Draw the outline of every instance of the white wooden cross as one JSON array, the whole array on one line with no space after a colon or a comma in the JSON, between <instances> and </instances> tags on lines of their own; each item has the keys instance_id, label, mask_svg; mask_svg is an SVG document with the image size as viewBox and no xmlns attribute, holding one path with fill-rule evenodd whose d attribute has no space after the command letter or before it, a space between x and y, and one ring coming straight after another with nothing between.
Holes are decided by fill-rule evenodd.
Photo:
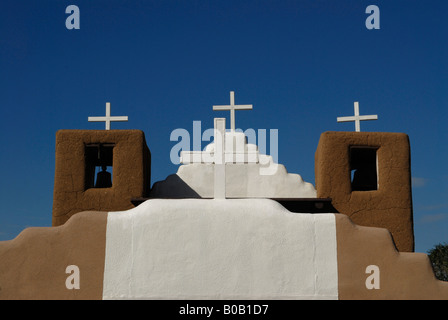
<instances>
[{"instance_id":1,"label":"white wooden cross","mask_svg":"<svg viewBox=\"0 0 448 320\"><path fill-rule=\"evenodd\" d=\"M231 112L230 123L231 121L231 132L235 132L235 110L252 110L253 106L251 105L235 105L234 91L230 91L230 105L225 105L213 106L213 110L215 111L224 110L230 110Z\"/></svg>"},{"instance_id":2,"label":"white wooden cross","mask_svg":"<svg viewBox=\"0 0 448 320\"><path fill-rule=\"evenodd\" d=\"M214 199L225 199L226 195L226 159L225 155L226 135L226 130L225 126L226 118L214 118L214 149L209 151L181 151L181 157L180 161L182 164L201 163L213 163L214 171Z\"/></svg>"},{"instance_id":3,"label":"white wooden cross","mask_svg":"<svg viewBox=\"0 0 448 320\"><path fill-rule=\"evenodd\" d=\"M360 116L359 113L359 104L358 102L354 102L354 116L344 117L337 117L337 122L349 122L354 121L355 123L355 128L356 132L360 132L360 121L371 120L377 120L379 116L375 115L370 115Z\"/></svg>"},{"instance_id":4,"label":"white wooden cross","mask_svg":"<svg viewBox=\"0 0 448 320\"><path fill-rule=\"evenodd\" d=\"M91 122L105 122L105 130L110 130L110 123L113 122L124 121L128 121L128 117L126 116L119 116L111 117L111 109L110 104L108 101L106 104L106 115L102 117L88 117L88 121Z\"/></svg>"}]
</instances>

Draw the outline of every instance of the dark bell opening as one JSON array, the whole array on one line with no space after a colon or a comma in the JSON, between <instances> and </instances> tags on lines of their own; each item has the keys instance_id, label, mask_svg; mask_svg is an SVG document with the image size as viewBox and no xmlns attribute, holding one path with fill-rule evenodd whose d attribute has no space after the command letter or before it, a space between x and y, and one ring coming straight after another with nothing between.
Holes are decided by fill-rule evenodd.
<instances>
[{"instance_id":1,"label":"dark bell opening","mask_svg":"<svg viewBox=\"0 0 448 320\"><path fill-rule=\"evenodd\" d=\"M85 146L85 159L86 163L85 184L85 189L96 188L108 188L112 187L113 154L114 144L90 144Z\"/></svg>"},{"instance_id":2,"label":"dark bell opening","mask_svg":"<svg viewBox=\"0 0 448 320\"><path fill-rule=\"evenodd\" d=\"M350 146L350 160L351 182L352 191L367 191L378 190L377 163L377 148L373 147L368 147Z\"/></svg>"}]
</instances>

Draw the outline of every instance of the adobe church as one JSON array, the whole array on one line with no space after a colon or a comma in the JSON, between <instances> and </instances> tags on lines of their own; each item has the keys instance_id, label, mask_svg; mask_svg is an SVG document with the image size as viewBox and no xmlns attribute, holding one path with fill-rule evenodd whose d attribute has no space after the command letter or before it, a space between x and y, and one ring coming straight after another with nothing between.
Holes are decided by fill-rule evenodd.
<instances>
[{"instance_id":1,"label":"adobe church","mask_svg":"<svg viewBox=\"0 0 448 320\"><path fill-rule=\"evenodd\" d=\"M212 106L215 111L230 111L230 129L226 125L226 118L215 118L214 139L202 152L181 152L181 164L177 172L151 186L151 155L142 130L110 130L110 121L127 121L124 117L111 117L110 104L106 104L106 116L88 120L106 122L106 130L62 130L56 133L56 157L53 214L53 227L25 229L16 239L0 243L0 299L340 299L448 299L448 283L436 280L427 255L414 252L410 149L409 137L402 133L361 132L360 121L375 120L378 116L360 116L358 103L355 103L355 116L336 119L355 122L355 132L323 132L315 153L315 184L304 181L298 173L289 173L283 165L274 163L271 156L260 154L256 145L249 144L243 133L235 131L235 111L250 110L254 106L235 104L235 94L230 92L230 105ZM78 288L69 288L65 271L70 266L76 266L81 276ZM262 174L264 169L276 167L270 174Z\"/></svg>"}]
</instances>

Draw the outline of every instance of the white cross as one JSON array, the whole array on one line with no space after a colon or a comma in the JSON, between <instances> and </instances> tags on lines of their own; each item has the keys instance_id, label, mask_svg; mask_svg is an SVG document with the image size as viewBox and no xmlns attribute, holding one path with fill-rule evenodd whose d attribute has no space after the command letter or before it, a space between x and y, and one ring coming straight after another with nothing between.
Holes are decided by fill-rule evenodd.
<instances>
[{"instance_id":1,"label":"white cross","mask_svg":"<svg viewBox=\"0 0 448 320\"><path fill-rule=\"evenodd\" d=\"M337 117L337 122L349 122L354 121L355 123L355 128L356 132L360 132L360 121L369 120L377 120L379 116L375 115L371 115L361 116L359 114L359 104L358 102L354 102L354 116L346 117Z\"/></svg>"},{"instance_id":2,"label":"white cross","mask_svg":"<svg viewBox=\"0 0 448 320\"><path fill-rule=\"evenodd\" d=\"M128 117L126 116L119 116L111 117L111 111L110 104L108 101L106 104L106 115L103 117L88 117L88 121L91 122L105 122L105 130L110 130L110 123L114 121L116 122L121 121L128 121Z\"/></svg>"},{"instance_id":3,"label":"white cross","mask_svg":"<svg viewBox=\"0 0 448 320\"><path fill-rule=\"evenodd\" d=\"M230 110L231 112L231 119L230 117L231 125L231 131L234 132L235 130L235 110L252 110L253 106L251 105L235 105L234 92L235 91L230 91L230 105L227 105L213 106L213 110L215 111L224 110Z\"/></svg>"},{"instance_id":4,"label":"white cross","mask_svg":"<svg viewBox=\"0 0 448 320\"><path fill-rule=\"evenodd\" d=\"M214 118L214 150L210 152L194 151L181 151L181 164L200 163L214 163L214 199L225 199L226 195L226 158L225 147L226 131L225 126L226 118Z\"/></svg>"}]
</instances>

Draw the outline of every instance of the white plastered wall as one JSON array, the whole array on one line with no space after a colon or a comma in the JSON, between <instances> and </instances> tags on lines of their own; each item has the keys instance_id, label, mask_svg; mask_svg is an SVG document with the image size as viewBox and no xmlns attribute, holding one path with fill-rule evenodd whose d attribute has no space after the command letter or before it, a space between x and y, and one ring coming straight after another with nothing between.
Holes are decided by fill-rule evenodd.
<instances>
[{"instance_id":1,"label":"white plastered wall","mask_svg":"<svg viewBox=\"0 0 448 320\"><path fill-rule=\"evenodd\" d=\"M198 199L164 200L148 200L133 210L108 213L103 299L338 299L337 257L335 219L334 214L303 214L291 213L274 201L265 199L209 200Z\"/></svg>"}]
</instances>

